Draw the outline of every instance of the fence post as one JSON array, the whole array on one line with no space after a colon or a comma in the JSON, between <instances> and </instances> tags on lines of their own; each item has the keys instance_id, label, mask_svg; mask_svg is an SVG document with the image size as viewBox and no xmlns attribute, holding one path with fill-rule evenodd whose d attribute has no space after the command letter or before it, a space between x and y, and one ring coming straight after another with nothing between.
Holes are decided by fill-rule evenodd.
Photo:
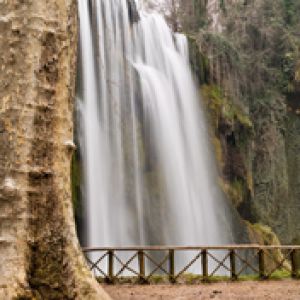
<instances>
[{"instance_id":1,"label":"fence post","mask_svg":"<svg viewBox=\"0 0 300 300\"><path fill-rule=\"evenodd\" d=\"M170 249L169 252L169 280L171 283L175 283L175 256L174 249Z\"/></svg>"},{"instance_id":2,"label":"fence post","mask_svg":"<svg viewBox=\"0 0 300 300\"><path fill-rule=\"evenodd\" d=\"M265 258L264 251L263 249L259 249L258 253L259 265L259 275L260 279L266 279L265 268Z\"/></svg>"},{"instance_id":3,"label":"fence post","mask_svg":"<svg viewBox=\"0 0 300 300\"><path fill-rule=\"evenodd\" d=\"M110 250L108 252L108 281L109 283L113 283L114 281L114 262L113 258L114 254L114 251Z\"/></svg>"},{"instance_id":4,"label":"fence post","mask_svg":"<svg viewBox=\"0 0 300 300\"><path fill-rule=\"evenodd\" d=\"M236 263L235 256L235 252L232 248L232 250L230 250L230 262L231 278L232 280L236 280L237 279L236 270Z\"/></svg>"},{"instance_id":5,"label":"fence post","mask_svg":"<svg viewBox=\"0 0 300 300\"><path fill-rule=\"evenodd\" d=\"M208 260L207 249L203 249L201 252L202 260L201 259L202 263L202 271L203 281L207 281L208 279Z\"/></svg>"},{"instance_id":6,"label":"fence post","mask_svg":"<svg viewBox=\"0 0 300 300\"><path fill-rule=\"evenodd\" d=\"M143 250L139 250L138 253L139 269L139 281L140 283L144 283L146 282L145 275L145 263L144 252Z\"/></svg>"},{"instance_id":7,"label":"fence post","mask_svg":"<svg viewBox=\"0 0 300 300\"><path fill-rule=\"evenodd\" d=\"M291 252L290 256L291 260L291 277L293 278L297 278L298 274L298 269L297 262L296 251L294 248Z\"/></svg>"}]
</instances>

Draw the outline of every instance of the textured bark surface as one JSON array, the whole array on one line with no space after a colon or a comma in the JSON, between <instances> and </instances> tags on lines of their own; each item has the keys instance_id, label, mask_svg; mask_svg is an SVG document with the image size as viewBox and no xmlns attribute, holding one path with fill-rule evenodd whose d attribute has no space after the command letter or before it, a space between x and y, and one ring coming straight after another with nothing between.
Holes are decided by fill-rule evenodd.
<instances>
[{"instance_id":1,"label":"textured bark surface","mask_svg":"<svg viewBox=\"0 0 300 300\"><path fill-rule=\"evenodd\" d=\"M0 223L0 299L109 299L89 273L79 247L75 230L70 188L70 162L73 151L73 106L77 43L77 17L76 2L72 0L1 0L0 5Z\"/></svg>"}]
</instances>

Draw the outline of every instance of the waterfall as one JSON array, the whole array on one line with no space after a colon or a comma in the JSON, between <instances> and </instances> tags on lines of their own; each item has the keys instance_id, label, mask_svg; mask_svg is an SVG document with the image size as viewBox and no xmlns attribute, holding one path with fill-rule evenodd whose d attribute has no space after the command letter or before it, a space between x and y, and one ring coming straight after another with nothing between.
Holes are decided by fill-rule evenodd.
<instances>
[{"instance_id":1,"label":"waterfall","mask_svg":"<svg viewBox=\"0 0 300 300\"><path fill-rule=\"evenodd\" d=\"M182 34L173 34L162 17L155 14L148 15L142 13L139 22L131 24L126 0L79 0L80 30L80 82L78 90L80 118L80 141L85 175L84 190L87 215L87 245L92 246L114 246L164 244L183 245L223 244L231 241L230 225L225 214L226 204L219 190L213 157L213 151L210 146L204 111L201 107L200 97L190 69L187 39Z\"/></svg>"}]
</instances>

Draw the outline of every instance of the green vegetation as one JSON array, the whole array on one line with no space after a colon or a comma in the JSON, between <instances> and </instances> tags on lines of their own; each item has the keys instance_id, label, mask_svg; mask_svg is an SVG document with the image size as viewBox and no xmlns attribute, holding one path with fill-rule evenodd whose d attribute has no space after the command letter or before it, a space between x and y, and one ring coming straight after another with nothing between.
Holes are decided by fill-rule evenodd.
<instances>
[{"instance_id":1,"label":"green vegetation","mask_svg":"<svg viewBox=\"0 0 300 300\"><path fill-rule=\"evenodd\" d=\"M212 276L207 280L203 280L203 276L190 273L185 273L176 280L176 284L185 284L189 285L200 284L211 284L219 282L233 281L229 276ZM283 280L291 278L290 272L283 270L277 270L272 273L268 279L273 280ZM146 284L169 284L169 279L167 275L153 275ZM121 276L116 279L114 283L121 284L135 284L139 283L138 277L128 276ZM235 281L255 281L262 280L259 275L253 274L246 275L242 275L238 277ZM97 277L98 283L105 283L105 279L102 277ZM298 278L300 280L300 272Z\"/></svg>"},{"instance_id":2,"label":"green vegetation","mask_svg":"<svg viewBox=\"0 0 300 300\"><path fill-rule=\"evenodd\" d=\"M249 115L242 111L240 107L232 102L225 94L219 86L215 85L202 85L202 93L209 109L210 109L213 114L213 120L217 121L220 117L220 116L224 118L227 122L233 124L235 121L242 125L246 128L252 128L252 122L250 119Z\"/></svg>"},{"instance_id":3,"label":"green vegetation","mask_svg":"<svg viewBox=\"0 0 300 300\"><path fill-rule=\"evenodd\" d=\"M291 243L298 235L300 213L293 209L298 202L300 174L298 166L300 147L299 121L300 109L300 18L300 2L296 0L257 0L237 1L219 0L218 19L223 30L215 30L211 25L211 17L207 13L197 17L197 11L202 9L205 1L194 2L195 13L190 15L191 20L187 25L183 22L183 31L187 32L189 39L191 64L200 84L203 97L208 110L212 128L212 138L221 175L221 186L243 219L253 223L267 224L283 243ZM185 11L187 1L181 0L181 10ZM261 241L257 227L254 235ZM267 238L266 232L261 232Z\"/></svg>"},{"instance_id":4,"label":"green vegetation","mask_svg":"<svg viewBox=\"0 0 300 300\"><path fill-rule=\"evenodd\" d=\"M199 82L200 84L204 84L209 82L209 61L208 57L203 54L199 49L197 41L197 37L191 34L192 35L187 35L189 47L190 60L190 64L193 71L196 76L196 78Z\"/></svg>"},{"instance_id":5,"label":"green vegetation","mask_svg":"<svg viewBox=\"0 0 300 300\"><path fill-rule=\"evenodd\" d=\"M280 245L280 241L276 235L269 226L263 225L259 223L253 224L246 222L248 228L251 232L249 237L252 237L252 242L256 241L260 244L265 245ZM273 253L277 252L276 253L278 258L282 257L282 253L278 250L274 250Z\"/></svg>"},{"instance_id":6,"label":"green vegetation","mask_svg":"<svg viewBox=\"0 0 300 300\"><path fill-rule=\"evenodd\" d=\"M263 0L239 8L236 13L234 6L228 16L226 37L240 55L247 81L250 85L246 93L263 99L266 92L277 90L282 93L291 92L296 70L296 66L299 59L299 51L300 39L298 33L300 23L299 18L300 5L298 1L292 0ZM244 27L243 33L239 27Z\"/></svg>"},{"instance_id":7,"label":"green vegetation","mask_svg":"<svg viewBox=\"0 0 300 300\"><path fill-rule=\"evenodd\" d=\"M243 183L241 180L235 179L229 186L227 192L227 193L230 197L235 207L239 207L237 206L240 205L243 200L243 194L244 188Z\"/></svg>"}]
</instances>

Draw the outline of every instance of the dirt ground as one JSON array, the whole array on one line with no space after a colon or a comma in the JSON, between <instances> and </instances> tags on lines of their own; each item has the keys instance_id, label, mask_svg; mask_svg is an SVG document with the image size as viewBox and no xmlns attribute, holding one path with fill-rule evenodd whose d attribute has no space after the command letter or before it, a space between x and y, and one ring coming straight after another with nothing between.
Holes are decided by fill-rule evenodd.
<instances>
[{"instance_id":1,"label":"dirt ground","mask_svg":"<svg viewBox=\"0 0 300 300\"><path fill-rule=\"evenodd\" d=\"M178 300L211 299L220 300L218 299L249 300L251 299L256 300L266 299L279 300L300 300L300 281L286 280L281 281L251 282L228 282L196 285L103 285L103 287L110 296L115 300Z\"/></svg>"}]
</instances>

